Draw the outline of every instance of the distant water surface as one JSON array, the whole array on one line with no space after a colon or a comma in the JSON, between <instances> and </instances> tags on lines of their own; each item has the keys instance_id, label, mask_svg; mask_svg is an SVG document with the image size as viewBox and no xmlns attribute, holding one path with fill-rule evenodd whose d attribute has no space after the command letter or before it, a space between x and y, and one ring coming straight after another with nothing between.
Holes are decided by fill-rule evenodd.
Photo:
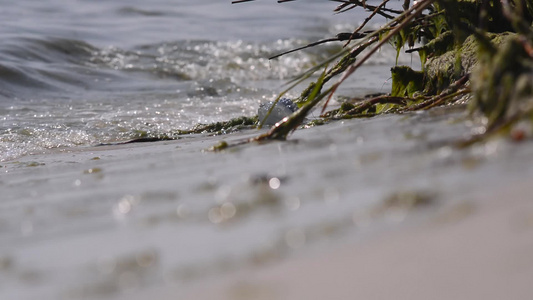
<instances>
[{"instance_id":1,"label":"distant water surface","mask_svg":"<svg viewBox=\"0 0 533 300\"><path fill-rule=\"evenodd\" d=\"M358 10L336 15L332 11L337 4L330 1L298 1L282 4L271 1L257 1L234 5L229 0L177 1L160 0L150 1L29 0L25 1L2 1L0 15L0 162L53 148L80 146L124 140L141 136L156 136L191 127L195 124L226 120L232 117L255 114L259 103L278 95L287 80L319 62L341 48L341 43L332 43L269 61L269 56L345 31L352 31L369 13ZM362 71L366 73L352 81L345 91L356 94L389 90L388 68L394 63L393 51L383 51ZM417 59L406 56L404 64Z\"/></svg>"}]
</instances>

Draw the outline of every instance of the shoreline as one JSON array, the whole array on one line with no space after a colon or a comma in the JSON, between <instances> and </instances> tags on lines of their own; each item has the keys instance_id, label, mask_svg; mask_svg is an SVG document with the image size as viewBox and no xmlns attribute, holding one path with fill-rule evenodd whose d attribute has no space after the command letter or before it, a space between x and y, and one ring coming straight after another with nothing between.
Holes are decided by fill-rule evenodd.
<instances>
[{"instance_id":1,"label":"shoreline","mask_svg":"<svg viewBox=\"0 0 533 300\"><path fill-rule=\"evenodd\" d=\"M528 185L533 169L527 162L533 153L533 144L529 139L517 144L503 138L461 150L450 147L450 143L475 130L477 126L452 108L439 108L424 112L335 122L294 132L288 141L241 145L217 153L204 151L222 140L229 142L256 136L256 130L212 137L192 137L174 141L81 148L40 155L27 156L5 164L0 182L3 193L0 209L0 276L6 284L0 298L30 299L38 294L41 299L145 299L150 296L169 300L179 293L185 299L205 299L214 295L221 299L300 299L304 297L350 298L355 295L365 298L427 299L478 298L484 290L484 299L497 299L497 280L517 279L507 286L518 297L528 294L526 278L533 274L533 267L524 253L531 253L533 241L530 237L533 209L527 198L532 189ZM462 279L474 284L459 284Z\"/></svg>"},{"instance_id":2,"label":"shoreline","mask_svg":"<svg viewBox=\"0 0 533 300\"><path fill-rule=\"evenodd\" d=\"M476 204L470 213L468 208L459 206L436 215L429 222L377 235L363 242L346 245L317 254L300 257L262 268L248 270L189 289L158 292L160 299L172 299L173 295L180 295L180 299L375 299L527 299L531 298L530 280L533 270L533 264L530 254L533 249L533 205L529 196L533 190L528 181L524 181L498 193L480 193L469 200ZM132 299L146 299L141 296Z\"/></svg>"}]
</instances>

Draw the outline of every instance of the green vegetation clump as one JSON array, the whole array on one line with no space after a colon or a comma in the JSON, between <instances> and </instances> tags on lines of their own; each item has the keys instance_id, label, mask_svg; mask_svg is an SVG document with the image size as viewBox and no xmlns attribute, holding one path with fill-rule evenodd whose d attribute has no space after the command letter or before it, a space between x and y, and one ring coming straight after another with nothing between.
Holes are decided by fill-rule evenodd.
<instances>
[{"instance_id":1,"label":"green vegetation clump","mask_svg":"<svg viewBox=\"0 0 533 300\"><path fill-rule=\"evenodd\" d=\"M112 143L110 144L122 144L137 143L150 142L174 140L180 139L181 135L200 134L221 135L238 131L247 128L255 128L258 122L258 116L248 117L243 116L241 117L233 118L228 121L211 123L212 124L198 124L190 130L179 130L166 134L162 134L155 136L151 136L147 131L141 131L137 132L137 137L126 142ZM212 149L214 150L222 150L224 147L218 147ZM107 145L111 145L109 144L100 144L100 146Z\"/></svg>"},{"instance_id":2,"label":"green vegetation clump","mask_svg":"<svg viewBox=\"0 0 533 300\"><path fill-rule=\"evenodd\" d=\"M472 84L474 98L470 104L472 109L481 111L488 119L489 129L501 126L509 125L513 122L527 117L530 121L533 114L533 62L531 49L524 48L525 39L518 35L512 35L499 47L487 52L480 60L479 64L474 70Z\"/></svg>"},{"instance_id":3,"label":"green vegetation clump","mask_svg":"<svg viewBox=\"0 0 533 300\"><path fill-rule=\"evenodd\" d=\"M391 96L402 97L412 97L414 93L420 92L424 86L424 72L420 71L413 71L410 67L404 66L396 66L391 69L392 80L393 84L392 85Z\"/></svg>"},{"instance_id":4,"label":"green vegetation clump","mask_svg":"<svg viewBox=\"0 0 533 300\"><path fill-rule=\"evenodd\" d=\"M403 10L388 9L385 0L377 7L356 0L341 1L334 12L347 13L353 9L364 9L370 14L359 27L352 32L339 34L334 38L325 41L342 41L347 44L339 53L295 79L291 88L297 85L317 72L323 70L318 80L310 84L296 100L300 108L283 123L275 125L267 134L259 136L255 140L272 139L284 139L303 122L305 116L312 108L325 101L322 117L324 121L343 118L368 117L386 113L400 113L431 108L437 106L469 102L470 112L487 117L487 134L511 128L513 124L521 120L533 121L533 0L422 0L411 4L410 0L404 1ZM339 86L379 49L389 42L398 51L419 52L423 70L416 71L406 66L394 66L391 70L393 85L390 94L362 100L355 99L335 110L324 113L325 107ZM363 32L364 25L377 15L385 16L391 21L373 32ZM272 56L273 59L298 49ZM327 88L325 84L333 79L337 80ZM324 41L318 41L307 46L315 46ZM421 46L414 49L417 40ZM237 3L249 1L233 1Z\"/></svg>"},{"instance_id":5,"label":"green vegetation clump","mask_svg":"<svg viewBox=\"0 0 533 300\"><path fill-rule=\"evenodd\" d=\"M179 130L178 135L191 134L208 133L213 134L224 134L236 131L245 128L252 128L256 125L258 120L257 116L251 117L247 117L243 116L241 117L233 118L228 121L211 123L212 124L200 124L196 125L193 129L189 130Z\"/></svg>"},{"instance_id":6,"label":"green vegetation clump","mask_svg":"<svg viewBox=\"0 0 533 300\"><path fill-rule=\"evenodd\" d=\"M271 59L326 42L340 41L346 44L338 53L294 79L290 87L277 97L276 102L288 91L317 73L322 72L295 100L299 109L283 121L276 123L268 132L248 141L258 141L272 139L284 139L301 125L310 111L323 102L321 118L310 121L305 127L317 126L336 119L365 118L388 113L402 113L419 110L425 110L437 106L468 102L470 112L484 116L487 129L483 136L471 138L474 142L498 132L508 132L517 122L525 120L533 124L533 0L422 0L415 2L405 0L401 10L387 8L387 0L376 6L357 0L345 0L333 10L338 13L348 13L353 9L364 9L370 14L354 32L342 32L332 38L315 42L303 47L272 56ZM392 86L390 93L361 99L349 99L339 108L325 112L326 106L340 85L385 44L391 44L397 51L396 59L401 51L419 53L422 65L422 70L414 70L409 67L396 65L391 68ZM261 127L257 117L240 117L224 122L197 125L192 130L181 130L157 140L177 139L180 135L206 133L217 135L228 133L245 128ZM365 25L377 15L384 16L391 21L375 31L362 31ZM223 142L211 149L217 151L232 146ZM142 137L132 142L152 140ZM253 0L237 0L232 3L248 2ZM417 41L420 46L414 47Z\"/></svg>"},{"instance_id":7,"label":"green vegetation clump","mask_svg":"<svg viewBox=\"0 0 533 300\"><path fill-rule=\"evenodd\" d=\"M457 49L452 48L447 51L428 58L424 65L424 70L426 78L423 90L425 94L433 94L438 93L445 89L451 84L460 78L471 73L478 62L479 51L477 38L473 35L469 35L466 39ZM492 33L486 33L486 39L499 48L508 38L515 34L508 32L498 34Z\"/></svg>"}]
</instances>

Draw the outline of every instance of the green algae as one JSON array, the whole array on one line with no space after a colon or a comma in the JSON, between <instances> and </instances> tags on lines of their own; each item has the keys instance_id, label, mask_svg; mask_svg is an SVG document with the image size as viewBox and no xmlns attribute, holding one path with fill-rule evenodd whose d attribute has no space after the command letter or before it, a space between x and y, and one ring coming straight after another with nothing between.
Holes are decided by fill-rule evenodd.
<instances>
[{"instance_id":1,"label":"green algae","mask_svg":"<svg viewBox=\"0 0 533 300\"><path fill-rule=\"evenodd\" d=\"M103 170L100 168L97 167L93 168L87 169L83 171L83 174L94 174L101 173Z\"/></svg>"},{"instance_id":2,"label":"green algae","mask_svg":"<svg viewBox=\"0 0 533 300\"><path fill-rule=\"evenodd\" d=\"M374 116L387 113L402 113L458 103L470 102L470 110L485 115L493 127L526 117L533 120L533 74L532 62L533 56L533 31L531 27L533 19L533 4L529 1L509 4L498 0L422 0L412 6L406 5L404 12L397 12L397 17L378 30L370 33L354 46L345 48L331 59L313 68L300 77L290 89L322 68L326 68L317 81L310 83L296 99L300 110L276 125L267 133L250 140L284 139L301 124L307 113L323 99L327 99L320 115L324 122L314 121L306 127L311 127L331 120ZM387 41L397 50L397 57L405 46L410 47L405 52L418 52L422 63L422 70L414 70L406 66L395 66L391 68L392 88L389 94L359 101L355 99L346 101L340 108L324 113L324 109L339 85ZM342 77L327 90L323 91L324 84L338 76ZM386 2L377 6L365 23L377 13L383 13L380 9ZM422 43L421 47L413 48L415 41ZM331 68L327 67L334 59L339 59ZM360 59L363 50L370 50ZM360 27L352 33L359 34Z\"/></svg>"},{"instance_id":3,"label":"green algae","mask_svg":"<svg viewBox=\"0 0 533 300\"><path fill-rule=\"evenodd\" d=\"M412 97L414 93L418 92L423 89L424 83L424 72L420 71L413 71L410 67L404 66L396 66L391 69L392 81L392 85L391 96L396 97Z\"/></svg>"},{"instance_id":4,"label":"green algae","mask_svg":"<svg viewBox=\"0 0 533 300\"><path fill-rule=\"evenodd\" d=\"M199 124L195 126L190 130L182 130L178 131L178 135L195 134L203 133L218 134L224 134L232 132L237 131L244 128L251 128L255 127L258 121L257 116L249 117L243 116L241 117L233 118L228 121L211 123L212 124Z\"/></svg>"},{"instance_id":5,"label":"green algae","mask_svg":"<svg viewBox=\"0 0 533 300\"><path fill-rule=\"evenodd\" d=\"M212 146L207 150L212 151L221 151L229 147L229 145L225 140L224 142L223 140Z\"/></svg>"},{"instance_id":6,"label":"green algae","mask_svg":"<svg viewBox=\"0 0 533 300\"><path fill-rule=\"evenodd\" d=\"M418 51L420 58L423 69L425 65L429 56L440 56L448 51L452 50L454 43L454 37L452 32L448 30L441 34L436 37L423 46L415 49L411 49L406 51L408 53Z\"/></svg>"},{"instance_id":7,"label":"green algae","mask_svg":"<svg viewBox=\"0 0 533 300\"><path fill-rule=\"evenodd\" d=\"M382 11L386 0L372 12L366 22L374 15L386 13L393 19L381 28L372 32L359 33L360 27L351 34L362 38L356 42L349 40L338 53L293 80L291 86L280 94L278 98L322 69L322 73L316 81L310 83L295 100L300 109L271 128L269 132L248 141L260 141L268 139L284 139L303 123L308 113L320 103L324 103L320 119L315 119L304 127L311 127L336 119L367 117L388 113L402 113L458 103L470 102L470 111L487 116L489 128L526 118L533 119L533 87L533 70L532 66L533 54L533 4L530 0L511 4L497 0L422 0L415 4L404 7L405 11ZM325 108L340 84L348 77L383 45L388 42L393 45L398 54L407 46L406 52L418 52L422 63L422 70L414 70L406 66L395 66L391 68L392 86L390 94L363 100L349 99L337 109L324 113ZM199 124L190 130L180 130L167 137L172 138L186 134L205 133L216 135L230 133L245 128L256 128L257 117L240 117L229 121L209 124ZM337 82L325 90L325 84L338 77ZM421 46L413 49L416 40Z\"/></svg>"},{"instance_id":8,"label":"green algae","mask_svg":"<svg viewBox=\"0 0 533 300\"><path fill-rule=\"evenodd\" d=\"M304 125L304 128L309 128L323 125L327 123L327 120L323 119L315 119L308 122Z\"/></svg>"},{"instance_id":9,"label":"green algae","mask_svg":"<svg viewBox=\"0 0 533 300\"><path fill-rule=\"evenodd\" d=\"M258 116L247 117L249 116L242 116L240 117L234 118L227 121L210 123L211 124L197 124L192 129L184 130L177 130L173 132L152 135L148 132L139 132L137 133L139 137L123 142L113 143L104 143L96 146L116 145L136 143L167 141L178 140L187 135L197 134L220 135L227 134L245 129L249 129L256 128L258 120Z\"/></svg>"},{"instance_id":10,"label":"green algae","mask_svg":"<svg viewBox=\"0 0 533 300\"><path fill-rule=\"evenodd\" d=\"M433 56L427 59L424 69L424 76L425 80L423 90L424 94L435 94L440 92L457 80L467 74L471 73L478 62L479 52L479 47L478 38L471 34L458 49L451 49L439 55ZM509 37L513 36L513 33L506 32L501 34L487 33L487 39L496 47L502 45Z\"/></svg>"},{"instance_id":11,"label":"green algae","mask_svg":"<svg viewBox=\"0 0 533 300\"><path fill-rule=\"evenodd\" d=\"M405 52L419 52L422 64L422 71L417 71L405 66L396 66L391 68L392 86L390 97L402 97L408 103L404 106L393 103L382 103L390 100L386 96L356 104L348 109L344 106L322 116L339 119L358 116L374 116L374 114L391 113L426 109L441 105L469 101L470 110L487 116L489 127L501 123L507 124L512 120L519 120L519 113L533 120L533 105L530 100L533 94L533 69L531 68L533 55L533 32L530 26L532 18L530 2L525 13L514 7L509 10L515 13L514 17L506 15L499 1L487 1L488 6L483 7L481 1L463 0L441 0L434 3L432 11L435 17L431 19L434 25L429 27L424 37L435 36L421 47L410 49ZM418 30L416 26L410 24L398 32L394 45L397 51L401 51L401 43L408 44L409 37Z\"/></svg>"},{"instance_id":12,"label":"green algae","mask_svg":"<svg viewBox=\"0 0 533 300\"><path fill-rule=\"evenodd\" d=\"M332 79L341 74L351 65L355 63L358 55L370 45L377 41L376 39L370 39L359 47L358 47L344 55L331 69L325 71L321 79L310 83L307 88L302 91L299 97L298 97L293 101L300 107L301 107L310 102L311 95L315 90L315 95L321 91L324 84L328 82Z\"/></svg>"},{"instance_id":13,"label":"green algae","mask_svg":"<svg viewBox=\"0 0 533 300\"><path fill-rule=\"evenodd\" d=\"M531 58L531 54L526 51L523 41L517 35L510 35L498 49L495 53L489 53L481 60L479 65L474 71L474 77L472 81L474 98L471 104L471 109L480 110L488 119L489 128L493 127L506 120L514 119L514 116L518 114L527 114L531 115L533 111L533 62Z\"/></svg>"},{"instance_id":14,"label":"green algae","mask_svg":"<svg viewBox=\"0 0 533 300\"><path fill-rule=\"evenodd\" d=\"M45 164L45 163L33 161L28 162L20 163L22 165L28 167L35 167L44 166Z\"/></svg>"}]
</instances>

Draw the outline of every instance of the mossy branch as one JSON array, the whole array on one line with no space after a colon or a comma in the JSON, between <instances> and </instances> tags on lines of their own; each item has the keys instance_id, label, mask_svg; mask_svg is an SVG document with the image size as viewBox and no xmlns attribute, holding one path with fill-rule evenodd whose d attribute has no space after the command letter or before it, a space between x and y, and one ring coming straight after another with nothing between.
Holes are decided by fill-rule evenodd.
<instances>
[{"instance_id":1,"label":"mossy branch","mask_svg":"<svg viewBox=\"0 0 533 300\"><path fill-rule=\"evenodd\" d=\"M346 35L347 43L341 52L294 79L291 89L334 60L340 59L338 63L320 76L319 80L309 85L296 100L301 109L277 124L268 133L252 140L284 139L301 124L309 111L323 99L327 97L320 116L327 120L351 117L369 117L386 112L404 112L429 109L437 106L455 103L461 99L470 99L471 107L489 117L488 133L505 124L533 113L533 109L525 109L522 102L531 103L533 90L530 86L533 81L533 31L531 27L533 19L533 5L531 1L487 0L423 0L411 6L410 0L404 0L403 11L392 11L384 6L389 0L383 0L379 6L372 6L361 0L335 0L341 3L334 12L345 12L358 7L373 11L351 35L357 34L375 15L389 16L397 14L393 20L374 32L366 32L355 45L349 46L353 36ZM410 49L405 52L419 52L423 68L421 72L415 72L406 80L402 71L413 71L406 67L393 67L393 83L401 83L390 95L375 97L356 104L343 104L340 109L325 113L326 106L338 87L387 42L394 41L398 52L406 45L412 46L416 39L428 39L428 43L420 47ZM323 85L335 77L341 77L323 93ZM517 34L502 33L501 42L494 42L494 32L499 34L508 30ZM341 39L337 38L313 43L302 48ZM369 50L360 58L361 48ZM508 35L512 37L511 42L507 42ZM470 94L474 97L464 97ZM242 0L233 3L248 1Z\"/></svg>"}]
</instances>

